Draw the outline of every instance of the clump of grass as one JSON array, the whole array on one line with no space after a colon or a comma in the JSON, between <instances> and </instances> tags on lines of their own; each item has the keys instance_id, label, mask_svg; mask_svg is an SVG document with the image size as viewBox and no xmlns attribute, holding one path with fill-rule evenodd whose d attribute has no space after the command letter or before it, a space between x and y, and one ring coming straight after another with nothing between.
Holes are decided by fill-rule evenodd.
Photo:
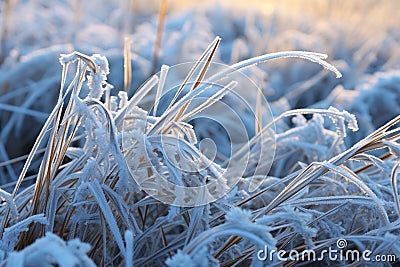
<instances>
[{"instance_id":1,"label":"clump of grass","mask_svg":"<svg viewBox=\"0 0 400 267\"><path fill-rule=\"evenodd\" d=\"M179 100L180 89L160 118L140 108L139 103L154 87L159 86L154 103L159 103L161 89L169 68L164 66L160 76L152 76L129 100L126 91L121 91L118 97L108 95L111 87L106 80L109 69L107 59L99 55L88 56L78 52L61 56L60 61L63 67L61 87L57 102L41 131L11 194L1 190L0 195L3 202L0 208L0 246L5 266L12 266L15 249L26 260L33 260L28 251L47 239L77 256L77 265L90 266L87 256L100 266L118 265L133 266L178 265L185 261L187 265L219 265L224 266L258 264L255 252L267 246L272 249L298 250L313 249L317 251L333 245L339 237L352 241L352 247L361 250L368 248L376 255L385 252L398 253L400 208L397 183L400 129L398 116L345 151L343 144L347 129L357 130L357 122L351 114L332 108L327 110L315 109L292 110L281 115L271 123L259 127L250 142L256 148L267 130L277 125L277 149L270 174L247 173L230 193L215 202L204 205L182 207L165 204L147 195L141 186L156 187L157 170L173 182L193 186L201 186L213 179L226 179L220 175L223 168L214 162L209 162L196 147L195 132L185 123L195 113L214 104L212 97L192 112L187 105L201 92L208 89L201 84L219 44L217 37L195 65L182 84L182 89L194 73L199 73L191 89ZM317 53L292 51L270 54L247 60L233 65L230 70L239 70L273 59L285 57L300 57L319 63L340 77L340 73L324 60L327 56ZM193 161L189 171L183 171L169 164L166 154L179 155L179 149L160 146L161 138L175 144L180 142L185 152ZM43 142L45 146L34 185L21 188L29 167ZM281 127L285 123L282 119L289 116L295 116L293 129ZM215 94L222 98L232 85L230 81ZM57 236L65 240L80 239L71 244L84 247L80 250L59 240ZM213 75L210 79L216 81L226 77L227 71ZM40 250L36 257L49 259L50 251ZM261 180L258 188L250 188L251 178ZM85 77L90 88L88 95L82 95ZM71 66L75 67L75 75L70 82L67 74ZM323 117L332 119L334 128L327 128ZM196 165L207 165L207 172L197 170ZM282 170L284 164L292 164L289 172ZM307 120L304 114L312 114L312 118ZM130 84L127 77L125 88ZM353 262L339 262L347 265Z\"/></svg>"}]
</instances>

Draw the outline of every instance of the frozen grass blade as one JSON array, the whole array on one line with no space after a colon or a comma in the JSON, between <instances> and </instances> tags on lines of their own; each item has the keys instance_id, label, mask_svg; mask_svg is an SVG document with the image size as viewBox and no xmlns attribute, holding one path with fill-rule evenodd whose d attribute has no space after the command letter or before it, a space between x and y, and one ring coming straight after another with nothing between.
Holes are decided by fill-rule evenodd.
<instances>
[{"instance_id":1,"label":"frozen grass blade","mask_svg":"<svg viewBox=\"0 0 400 267\"><path fill-rule=\"evenodd\" d=\"M168 73L169 68L170 67L166 65L162 65L160 73L160 76L158 84L157 89L153 111L153 116L156 116L159 103L161 96L165 83L166 78Z\"/></svg>"},{"instance_id":2,"label":"frozen grass blade","mask_svg":"<svg viewBox=\"0 0 400 267\"><path fill-rule=\"evenodd\" d=\"M153 75L135 94L128 102L123 109L119 110L119 111L116 115L114 120L116 125L120 125L125 115L130 109L138 104L150 91L158 82L158 77L155 75Z\"/></svg>"},{"instance_id":3,"label":"frozen grass blade","mask_svg":"<svg viewBox=\"0 0 400 267\"><path fill-rule=\"evenodd\" d=\"M395 201L396 206L396 210L398 214L398 215L400 219L400 202L399 198L397 178L400 164L398 163L393 167L391 175L391 184L393 192L393 197Z\"/></svg>"},{"instance_id":4,"label":"frozen grass blade","mask_svg":"<svg viewBox=\"0 0 400 267\"><path fill-rule=\"evenodd\" d=\"M300 58L308 60L319 64L328 70L332 71L336 74L336 78L341 78L342 74L332 65L323 60L329 57L325 54L303 51L287 51L281 52L272 53L256 57L246 60L242 61L231 66L233 70L238 70L246 68L255 65L263 63L267 61L282 58ZM224 73L220 73L217 77L227 75Z\"/></svg>"},{"instance_id":5,"label":"frozen grass blade","mask_svg":"<svg viewBox=\"0 0 400 267\"><path fill-rule=\"evenodd\" d=\"M169 105L166 110L167 111L171 110L172 105L174 105L178 97L182 92L184 88L195 73L195 72L200 66L206 58L207 56L211 54L213 50L215 51L219 44L221 39L220 37L216 37L214 40L207 48L189 72L185 79L180 86L178 90L175 94L174 97L169 104Z\"/></svg>"},{"instance_id":6,"label":"frozen grass blade","mask_svg":"<svg viewBox=\"0 0 400 267\"><path fill-rule=\"evenodd\" d=\"M132 39L128 37L125 38L124 47L124 88L125 92L129 92L130 88L132 71L131 64L131 49Z\"/></svg>"},{"instance_id":7,"label":"frozen grass blade","mask_svg":"<svg viewBox=\"0 0 400 267\"><path fill-rule=\"evenodd\" d=\"M134 244L134 237L132 232L128 230L125 232L124 238L125 236L126 250L126 261L125 266L128 267L134 266L134 250L133 252Z\"/></svg>"},{"instance_id":8,"label":"frozen grass blade","mask_svg":"<svg viewBox=\"0 0 400 267\"><path fill-rule=\"evenodd\" d=\"M215 44L212 45L209 53L204 63L202 62L204 65L201 69L199 74L196 79L189 92L190 92L196 89L200 84L203 80L210 65L216 51L219 45L221 39L220 38L216 38ZM175 119L173 120L178 121L180 118L184 113L188 107L190 103L190 99L189 101L185 103L178 113ZM179 94L174 95L177 97L178 95Z\"/></svg>"},{"instance_id":9,"label":"frozen grass blade","mask_svg":"<svg viewBox=\"0 0 400 267\"><path fill-rule=\"evenodd\" d=\"M261 88L259 88L257 92L257 97L255 119L255 131L256 135L260 134L262 127L263 129L262 122L262 97L263 97Z\"/></svg>"},{"instance_id":10,"label":"frozen grass blade","mask_svg":"<svg viewBox=\"0 0 400 267\"><path fill-rule=\"evenodd\" d=\"M167 0L161 0L161 4L159 12L158 21L157 35L153 52L153 72L157 69L159 58L160 51L161 47L162 38L164 25L166 15L167 7Z\"/></svg>"},{"instance_id":11,"label":"frozen grass blade","mask_svg":"<svg viewBox=\"0 0 400 267\"><path fill-rule=\"evenodd\" d=\"M119 228L116 220L109 206L102 189L100 184L96 181L94 181L87 183L87 185L93 194L94 199L95 198L108 225L110 230L114 237L120 250L121 254L125 257L126 257L126 252L122 236L121 236ZM103 236L104 239L108 238L105 236Z\"/></svg>"}]
</instances>

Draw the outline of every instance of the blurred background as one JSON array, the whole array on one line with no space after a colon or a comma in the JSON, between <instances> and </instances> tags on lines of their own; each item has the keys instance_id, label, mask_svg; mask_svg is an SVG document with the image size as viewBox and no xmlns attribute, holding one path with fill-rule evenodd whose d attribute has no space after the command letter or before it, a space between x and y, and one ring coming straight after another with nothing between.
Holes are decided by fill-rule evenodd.
<instances>
[{"instance_id":1,"label":"blurred background","mask_svg":"<svg viewBox=\"0 0 400 267\"><path fill-rule=\"evenodd\" d=\"M150 0L90 1L68 0L55 1L33 0L1 0L0 8L0 184L6 184L15 180L29 151L41 127L55 104L61 76L61 67L58 61L60 53L69 53L75 50L91 55L97 53L107 56L110 66L109 82L114 85L112 95L117 95L119 90L123 90L123 70L124 38L131 37L132 81L130 95L164 64L172 65L197 59L217 34L222 40L215 61L230 64L267 53L289 50L301 50L325 53L329 55L328 61L337 67L344 75L340 80L316 64L297 59L285 59L262 64L246 70L246 74L257 84L261 86L275 116L294 108L328 108L332 105L341 110L345 109L357 116L360 128L358 132L350 133L346 141L347 147L400 113L400 29L397 14L400 9L400 2L393 0L358 0L348 1L321 0L245 1L205 1ZM278 127L285 129L293 126L290 120Z\"/></svg>"}]
</instances>

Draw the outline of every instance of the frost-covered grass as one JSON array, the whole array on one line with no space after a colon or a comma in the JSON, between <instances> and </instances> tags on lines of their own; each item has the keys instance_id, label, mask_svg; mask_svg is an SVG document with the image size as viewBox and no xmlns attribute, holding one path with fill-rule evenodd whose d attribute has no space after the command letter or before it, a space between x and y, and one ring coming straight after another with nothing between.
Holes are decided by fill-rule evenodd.
<instances>
[{"instance_id":1,"label":"frost-covered grass","mask_svg":"<svg viewBox=\"0 0 400 267\"><path fill-rule=\"evenodd\" d=\"M85 253L99 265L155 266L165 263L173 267L183 264L208 266L219 262L224 265L251 261L253 265L261 264L255 257L254 251L267 246L271 249L313 249L317 250L334 244L339 237L352 241L358 249L367 248L377 254L386 251L397 253L396 246L400 205L397 192L398 142L400 128L395 128L400 116L360 141L348 150L343 151L343 139L346 134L346 125L353 130L358 129L355 117L345 111L313 109L292 110L276 117L276 123L288 116L296 116L295 127L277 133L277 150L270 175L263 178L261 187L254 192L249 191L250 177L243 178L227 196L210 204L189 208L165 205L144 193L136 181L152 183L157 168L174 181L177 171L185 184L198 186L213 178L212 165L207 172L186 171L168 164L167 154L181 155L179 151L164 151L157 141L164 136L179 140L183 130L188 147L183 149L195 158L195 139L187 138L194 135L175 114L185 114L185 102L177 101L160 117L152 117L137 105L159 80L155 75L128 100L126 92L121 91L118 99L105 96L105 102L99 101L104 93L112 89L106 81L109 68L106 58L97 54L90 57L76 52L59 58L63 67L61 88L57 103L43 127L12 193L2 192L4 203L1 210L1 246L6 266L15 266L16 262L48 260L49 264L58 262L59 266L72 266L70 262L78 261L81 266L91 266ZM34 185L19 189L34 155L42 142L47 143ZM320 60L319 54L286 52L281 57L295 55L317 61L336 72L334 67ZM234 65L239 69L277 56L267 55ZM67 240L78 239L92 246L80 245L79 241L71 241L65 245L53 235L47 234L46 239L38 239L47 233L53 233ZM324 116L334 121L336 132L324 128ZM77 70L71 82L67 83L68 69L74 65ZM89 91L85 97L81 92L86 73ZM261 130L252 138L256 144L265 131ZM40 246L39 242L60 247L48 251L48 246ZM327 161L315 161L323 155L331 155ZM200 184L190 184L189 178L197 177ZM184 98L198 96L189 91ZM314 114L308 122L303 114ZM375 150L382 151L380 156L370 153ZM68 256L69 247L76 258ZM298 161L314 161L308 165ZM263 127L273 127L272 123Z\"/></svg>"},{"instance_id":2,"label":"frost-covered grass","mask_svg":"<svg viewBox=\"0 0 400 267\"><path fill-rule=\"evenodd\" d=\"M355 7L347 6L348 20L344 21L334 1L329 1L325 20L311 11L305 16L287 16L279 8L264 16L252 10L240 18L222 7L200 11L187 11L178 15L169 12L166 18L162 46L155 69L198 58L202 55L209 60L226 62L243 71L260 86L271 105L274 121L255 131L252 141L252 159L257 158L266 130L274 128L276 148L270 172L266 174L253 173L252 167L265 162L251 161L236 185L225 197L209 204L193 207L181 207L164 204L148 195L136 181L157 188L157 171L178 185L201 186L213 179L223 180L224 163L209 161L196 146L196 130L187 123L192 116L185 103L179 101L164 103L156 91L163 79L160 74L154 75L154 44L157 38L157 15L140 6L123 0L119 4L97 3L98 16L91 16L84 12L93 6L85 1L65 1L46 3L39 1L5 1L3 6L9 14L1 19L10 25L2 43L6 55L0 69L0 124L0 176L2 184L0 214L1 257L4 266L54 265L65 266L163 266L221 266L262 265L255 255L258 249L295 250L335 248L338 238L348 240L347 249L372 251L372 255L393 254L400 256L399 246L400 204L397 181L400 151L399 56L399 33L389 16L379 27L380 33L370 40L371 32L360 23L372 26L370 19L393 9L395 1L382 5L370 1L369 18L361 19L354 15ZM285 49L321 51L330 55L331 61L344 75L340 80L316 64L300 60L284 59L258 64L272 58L294 56L316 61L340 76L335 67L324 61L320 53L286 52L240 61L269 52ZM212 106L215 100L229 95L231 82L214 92L201 108ZM168 155L190 155L192 163L180 169L170 164ZM209 135L222 143L227 138L214 128L199 124L197 130L209 129ZM167 107L162 115L147 109L149 103ZM43 16L51 22L45 29L32 21ZM352 262L332 262L326 257L319 265L347 265ZM194 100L197 90L207 89L200 87L185 93L186 100ZM159 144L164 140L182 147L169 149ZM33 25L31 34L20 29L29 22ZM129 33L128 46L123 54L123 37ZM63 28L63 35L55 34L54 24ZM255 192L251 186L255 179L260 183ZM216 34L222 35L222 42L216 39L209 45ZM31 10L22 18L15 17L26 10ZM55 67L60 53L61 67ZM289 267L296 262L285 262ZM362 266L365 262L353 263Z\"/></svg>"}]
</instances>

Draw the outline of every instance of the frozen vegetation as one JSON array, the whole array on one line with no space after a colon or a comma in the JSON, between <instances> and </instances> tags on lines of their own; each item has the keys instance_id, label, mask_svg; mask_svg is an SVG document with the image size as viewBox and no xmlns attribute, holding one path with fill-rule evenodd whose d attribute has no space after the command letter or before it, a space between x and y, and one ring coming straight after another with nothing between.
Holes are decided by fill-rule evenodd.
<instances>
[{"instance_id":1,"label":"frozen vegetation","mask_svg":"<svg viewBox=\"0 0 400 267\"><path fill-rule=\"evenodd\" d=\"M257 258L257 252L266 248L270 250L322 251L328 248L338 248L340 239L347 242L344 250L371 251L370 259L380 254L400 256L400 203L398 181L400 158L400 31L396 18L400 5L395 1L285 1L274 7L268 0L259 8L260 2L234 8L224 3L207 6L179 8L179 2L168 2L165 15L159 1L77 1L5 0L0 3L1 48L0 65L0 257L3 266L242 266L284 265L275 255L266 263ZM242 123L249 141L244 165L241 150L229 150L239 133L232 136L223 126L235 127L235 123L225 110L218 109L218 102L230 106ZM217 199L202 201L210 196L174 195L172 187L158 183L161 176L173 184L190 187L209 187L205 193L222 195ZM371 262L342 259L333 260L325 256L314 265L390 266L391 262ZM253 83L255 91L232 78L233 70L243 72ZM163 89L172 78L185 85L163 96ZM195 117L208 110L219 117L223 125ZM215 157L211 157L201 141L209 137L217 145ZM192 75L173 65L190 61L195 63ZM215 62L232 66L225 70L213 69ZM311 263L305 260L284 262L285 266ZM233 96L236 92L245 98L247 106ZM221 83L217 86L203 85L209 81Z\"/></svg>"}]
</instances>

